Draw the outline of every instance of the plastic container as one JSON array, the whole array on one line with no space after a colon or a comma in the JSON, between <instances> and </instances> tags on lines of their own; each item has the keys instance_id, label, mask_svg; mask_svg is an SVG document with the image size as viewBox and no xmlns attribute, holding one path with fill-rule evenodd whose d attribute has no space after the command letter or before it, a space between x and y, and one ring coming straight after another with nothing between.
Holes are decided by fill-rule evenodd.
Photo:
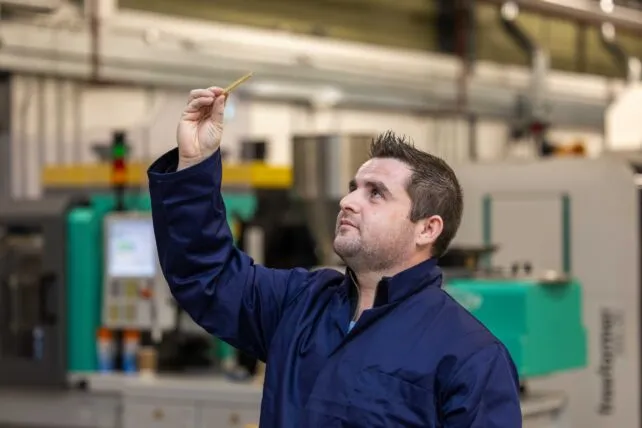
<instances>
[{"instance_id":1,"label":"plastic container","mask_svg":"<svg viewBox=\"0 0 642 428\"><path fill-rule=\"evenodd\" d=\"M110 373L114 371L116 351L116 346L112 332L105 328L99 328L97 336L97 355L98 371L102 373Z\"/></svg>"},{"instance_id":2,"label":"plastic container","mask_svg":"<svg viewBox=\"0 0 642 428\"><path fill-rule=\"evenodd\" d=\"M155 348L151 346L145 346L140 348L138 355L140 372L140 376L150 378L155 376L157 372L158 357L157 352Z\"/></svg>"},{"instance_id":3,"label":"plastic container","mask_svg":"<svg viewBox=\"0 0 642 428\"><path fill-rule=\"evenodd\" d=\"M124 332L123 341L123 348L122 359L123 372L131 374L138 371L137 359L140 346L140 333L137 331L129 330Z\"/></svg>"}]
</instances>

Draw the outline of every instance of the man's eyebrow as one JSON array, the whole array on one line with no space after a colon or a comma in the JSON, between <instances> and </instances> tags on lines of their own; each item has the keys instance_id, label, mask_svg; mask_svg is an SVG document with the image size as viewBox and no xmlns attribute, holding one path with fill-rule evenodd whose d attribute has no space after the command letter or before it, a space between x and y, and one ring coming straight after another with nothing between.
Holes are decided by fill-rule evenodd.
<instances>
[{"instance_id":1,"label":"man's eyebrow","mask_svg":"<svg viewBox=\"0 0 642 428\"><path fill-rule=\"evenodd\" d=\"M385 195L391 195L391 193L388 188L383 182L379 181L367 181L366 184L367 187L373 188Z\"/></svg>"},{"instance_id":2,"label":"man's eyebrow","mask_svg":"<svg viewBox=\"0 0 642 428\"><path fill-rule=\"evenodd\" d=\"M387 186L383 182L379 181L370 180L365 182L366 187L372 188L377 190L381 193L387 195L391 195L391 193ZM349 183L349 187L350 191L354 191L357 187L356 179L352 179Z\"/></svg>"}]
</instances>

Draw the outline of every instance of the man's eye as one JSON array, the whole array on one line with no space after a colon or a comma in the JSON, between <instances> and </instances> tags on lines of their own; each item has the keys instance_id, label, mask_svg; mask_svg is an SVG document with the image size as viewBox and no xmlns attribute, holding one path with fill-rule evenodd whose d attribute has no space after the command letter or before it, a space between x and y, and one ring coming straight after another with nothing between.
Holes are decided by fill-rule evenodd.
<instances>
[{"instance_id":1,"label":"man's eye","mask_svg":"<svg viewBox=\"0 0 642 428\"><path fill-rule=\"evenodd\" d=\"M376 189L372 189L371 191L371 195L374 196L381 196L381 192L380 191Z\"/></svg>"}]
</instances>

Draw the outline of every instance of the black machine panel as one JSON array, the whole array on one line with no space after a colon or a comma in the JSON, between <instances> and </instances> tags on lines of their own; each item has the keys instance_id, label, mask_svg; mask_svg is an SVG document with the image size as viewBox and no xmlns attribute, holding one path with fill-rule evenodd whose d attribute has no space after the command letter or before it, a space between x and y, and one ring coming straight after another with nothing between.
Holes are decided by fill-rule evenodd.
<instances>
[{"instance_id":1,"label":"black machine panel","mask_svg":"<svg viewBox=\"0 0 642 428\"><path fill-rule=\"evenodd\" d=\"M0 385L19 386L62 386L66 384L67 359L66 346L66 296L65 292L66 250L66 215L72 203L69 199L56 197L32 201L11 201L0 206Z\"/></svg>"}]
</instances>

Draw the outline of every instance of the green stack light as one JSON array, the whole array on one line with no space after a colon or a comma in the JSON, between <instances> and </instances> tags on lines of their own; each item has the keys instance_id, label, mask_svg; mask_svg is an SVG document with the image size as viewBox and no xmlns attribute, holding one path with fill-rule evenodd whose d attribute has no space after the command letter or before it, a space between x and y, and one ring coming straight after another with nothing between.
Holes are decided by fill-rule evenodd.
<instances>
[{"instance_id":1,"label":"green stack light","mask_svg":"<svg viewBox=\"0 0 642 428\"><path fill-rule=\"evenodd\" d=\"M124 193L127 182L127 173L126 160L127 150L125 133L121 131L118 131L113 133L112 146L112 171L111 178L112 186L116 194L116 211L124 211Z\"/></svg>"}]
</instances>

